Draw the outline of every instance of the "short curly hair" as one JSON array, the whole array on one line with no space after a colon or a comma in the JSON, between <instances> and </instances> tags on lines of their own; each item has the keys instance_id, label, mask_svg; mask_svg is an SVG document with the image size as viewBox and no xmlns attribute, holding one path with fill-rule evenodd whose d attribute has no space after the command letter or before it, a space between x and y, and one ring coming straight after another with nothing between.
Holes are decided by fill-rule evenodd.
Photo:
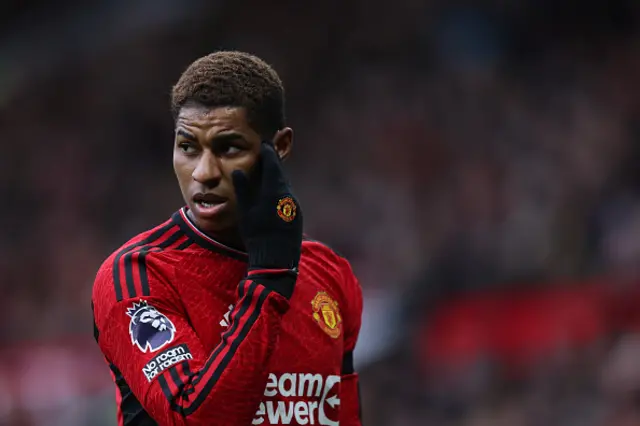
<instances>
[{"instance_id":1,"label":"short curly hair","mask_svg":"<svg viewBox=\"0 0 640 426\"><path fill-rule=\"evenodd\" d=\"M171 109L174 120L178 117L180 109L187 104L192 103L199 104L210 108L229 106L246 108L248 123L263 137L269 138L285 126L285 97L282 81L274 69L263 60L251 54L238 51L217 51L194 61L183 73L172 89L171 102Z\"/></svg>"}]
</instances>

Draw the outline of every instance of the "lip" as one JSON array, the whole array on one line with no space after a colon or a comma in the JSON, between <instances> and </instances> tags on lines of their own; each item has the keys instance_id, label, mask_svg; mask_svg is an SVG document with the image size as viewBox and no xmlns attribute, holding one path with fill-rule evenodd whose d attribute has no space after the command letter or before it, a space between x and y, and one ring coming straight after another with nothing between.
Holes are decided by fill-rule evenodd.
<instances>
[{"instance_id":1,"label":"lip","mask_svg":"<svg viewBox=\"0 0 640 426\"><path fill-rule=\"evenodd\" d=\"M200 192L195 194L192 198L195 203L202 202L202 201L206 202L210 204L220 204L226 202L227 198L218 195L214 193L202 193Z\"/></svg>"},{"instance_id":2,"label":"lip","mask_svg":"<svg viewBox=\"0 0 640 426\"><path fill-rule=\"evenodd\" d=\"M227 205L227 201L220 203L216 204L212 204L210 207L206 207L200 203L196 202L193 203L192 208L197 216L204 218L213 218L217 216Z\"/></svg>"},{"instance_id":3,"label":"lip","mask_svg":"<svg viewBox=\"0 0 640 426\"><path fill-rule=\"evenodd\" d=\"M211 193L197 193L192 197L193 204L192 208L199 217L206 218L212 218L218 215L226 206L228 202L228 199ZM205 202L211 206L204 206L201 202Z\"/></svg>"}]
</instances>

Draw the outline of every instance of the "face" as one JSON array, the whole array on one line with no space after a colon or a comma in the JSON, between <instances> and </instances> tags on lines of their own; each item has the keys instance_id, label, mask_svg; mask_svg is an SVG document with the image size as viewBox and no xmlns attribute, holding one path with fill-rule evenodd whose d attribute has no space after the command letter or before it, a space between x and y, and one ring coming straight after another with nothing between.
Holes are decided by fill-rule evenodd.
<instances>
[{"instance_id":1,"label":"face","mask_svg":"<svg viewBox=\"0 0 640 426\"><path fill-rule=\"evenodd\" d=\"M198 105L182 107L176 121L176 126L173 157L173 165L183 197L190 211L190 215L200 229L215 236L220 236L235 232L237 222L236 209L236 199L231 176L233 171L238 170L249 173L258 160L261 137L248 123L245 108L227 107L209 108ZM292 143L292 130L287 127L274 134L273 141L276 152L284 159L289 155Z\"/></svg>"}]
</instances>

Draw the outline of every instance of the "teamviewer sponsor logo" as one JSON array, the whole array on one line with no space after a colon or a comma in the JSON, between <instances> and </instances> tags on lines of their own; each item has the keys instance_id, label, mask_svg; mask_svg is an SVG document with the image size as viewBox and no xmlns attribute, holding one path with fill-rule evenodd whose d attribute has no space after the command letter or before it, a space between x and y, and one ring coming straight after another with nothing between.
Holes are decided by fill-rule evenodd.
<instances>
[{"instance_id":1,"label":"teamviewer sponsor logo","mask_svg":"<svg viewBox=\"0 0 640 426\"><path fill-rule=\"evenodd\" d=\"M319 374L289 373L278 376L272 373L268 377L268 381L263 395L268 398L261 403L253 421L252 425L286 425L290 424L311 425L338 426L337 415L340 403L339 394L341 377L337 375L324 376Z\"/></svg>"},{"instance_id":2,"label":"teamviewer sponsor logo","mask_svg":"<svg viewBox=\"0 0 640 426\"><path fill-rule=\"evenodd\" d=\"M189 350L186 344L182 344L168 349L159 354L143 367L142 372L150 383L154 378L165 370L180 362L193 359L192 355Z\"/></svg>"}]
</instances>

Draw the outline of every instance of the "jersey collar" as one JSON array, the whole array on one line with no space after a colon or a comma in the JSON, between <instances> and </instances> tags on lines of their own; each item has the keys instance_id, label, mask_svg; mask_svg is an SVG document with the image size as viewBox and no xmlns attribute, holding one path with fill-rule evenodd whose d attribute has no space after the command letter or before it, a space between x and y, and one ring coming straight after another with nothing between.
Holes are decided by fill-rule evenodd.
<instances>
[{"instance_id":1,"label":"jersey collar","mask_svg":"<svg viewBox=\"0 0 640 426\"><path fill-rule=\"evenodd\" d=\"M210 237L198 228L187 215L187 208L183 207L172 215L172 221L180 227L191 240L200 246L211 251L239 260L246 261L247 259L247 253L228 246Z\"/></svg>"}]
</instances>

